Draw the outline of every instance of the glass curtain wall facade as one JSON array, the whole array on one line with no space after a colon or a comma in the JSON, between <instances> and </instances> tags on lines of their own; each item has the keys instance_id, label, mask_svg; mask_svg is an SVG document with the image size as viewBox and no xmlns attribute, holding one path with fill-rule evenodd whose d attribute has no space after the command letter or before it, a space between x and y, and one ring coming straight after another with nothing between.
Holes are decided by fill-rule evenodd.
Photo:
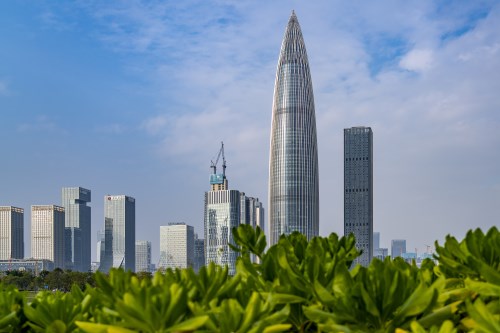
<instances>
[{"instance_id":1,"label":"glass curtain wall facade","mask_svg":"<svg viewBox=\"0 0 500 333\"><path fill-rule=\"evenodd\" d=\"M219 191L211 191L205 192L204 228L205 246L205 264L212 262L222 266L228 266L229 274L234 275L236 262L238 254L229 247L229 244L234 244L232 229L240 224L240 209L241 205L240 192L236 190L223 190Z\"/></svg>"},{"instance_id":2,"label":"glass curtain wall facade","mask_svg":"<svg viewBox=\"0 0 500 333\"><path fill-rule=\"evenodd\" d=\"M125 195L119 195L113 196L109 195L104 197L105 231L105 248L104 261L101 257L101 264L99 270L107 272L112 267L120 267L126 270L135 271L135 199Z\"/></svg>"},{"instance_id":3,"label":"glass curtain wall facade","mask_svg":"<svg viewBox=\"0 0 500 333\"><path fill-rule=\"evenodd\" d=\"M62 189L62 205L65 209L66 246L66 268L77 271L86 272L91 269L91 207L87 206L87 203L91 202L91 191L81 187L66 187Z\"/></svg>"},{"instance_id":4,"label":"glass curtain wall facade","mask_svg":"<svg viewBox=\"0 0 500 333\"><path fill-rule=\"evenodd\" d=\"M356 238L356 247L362 251L361 256L355 259L354 264L358 263L364 266L368 266L373 256L373 133L370 127L353 127L344 130L344 235L354 234Z\"/></svg>"},{"instance_id":5,"label":"glass curtain wall facade","mask_svg":"<svg viewBox=\"0 0 500 333\"><path fill-rule=\"evenodd\" d=\"M270 147L269 190L269 210L270 246L276 243L281 235L298 231L302 233L309 239L319 234L319 195L318 172L318 153L313 88L307 54L300 26L295 13L292 11L284 36L278 62L274 93Z\"/></svg>"},{"instance_id":6,"label":"glass curtain wall facade","mask_svg":"<svg viewBox=\"0 0 500 333\"><path fill-rule=\"evenodd\" d=\"M151 241L139 240L137 241L136 242L136 272L150 272L151 270Z\"/></svg>"},{"instance_id":7,"label":"glass curtain wall facade","mask_svg":"<svg viewBox=\"0 0 500 333\"><path fill-rule=\"evenodd\" d=\"M104 258L105 246L105 230L98 230L97 233L97 238L96 257L96 262L100 263L103 258Z\"/></svg>"},{"instance_id":8,"label":"glass curtain wall facade","mask_svg":"<svg viewBox=\"0 0 500 333\"><path fill-rule=\"evenodd\" d=\"M406 252L406 240L401 239L391 240L391 257L393 258L398 257L402 257Z\"/></svg>"},{"instance_id":9,"label":"glass curtain wall facade","mask_svg":"<svg viewBox=\"0 0 500 333\"><path fill-rule=\"evenodd\" d=\"M24 209L11 206L0 206L0 260L20 259L24 259Z\"/></svg>"},{"instance_id":10,"label":"glass curtain wall facade","mask_svg":"<svg viewBox=\"0 0 500 333\"><path fill-rule=\"evenodd\" d=\"M205 266L205 244L204 239L199 239L197 234L195 234L195 238L194 242L195 242L194 266L193 268L195 272L199 272L200 268L204 266Z\"/></svg>"}]
</instances>

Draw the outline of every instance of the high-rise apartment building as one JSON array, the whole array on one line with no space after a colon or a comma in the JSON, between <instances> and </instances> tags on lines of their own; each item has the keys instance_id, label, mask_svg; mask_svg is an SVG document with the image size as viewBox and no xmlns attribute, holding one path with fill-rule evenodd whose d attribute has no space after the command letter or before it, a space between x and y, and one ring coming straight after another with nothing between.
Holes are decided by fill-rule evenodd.
<instances>
[{"instance_id":1,"label":"high-rise apartment building","mask_svg":"<svg viewBox=\"0 0 500 333\"><path fill-rule=\"evenodd\" d=\"M107 195L104 199L105 229L105 244L104 259L101 257L100 271L108 272L113 267L119 267L125 270L135 271L135 199L125 195Z\"/></svg>"},{"instance_id":2,"label":"high-rise apartment building","mask_svg":"<svg viewBox=\"0 0 500 333\"><path fill-rule=\"evenodd\" d=\"M354 234L356 238L356 247L362 251L361 256L356 259L354 263L359 263L364 266L368 266L373 256L373 134L371 128L367 127L353 127L344 129L344 235Z\"/></svg>"},{"instance_id":3,"label":"high-rise apartment building","mask_svg":"<svg viewBox=\"0 0 500 333\"><path fill-rule=\"evenodd\" d=\"M299 23L293 11L284 34L278 62L274 93L270 147L269 188L269 210L270 246L276 243L281 235L298 231L304 234L309 239L319 234L319 202L318 157L314 97L309 65L304 41Z\"/></svg>"},{"instance_id":4,"label":"high-rise apartment building","mask_svg":"<svg viewBox=\"0 0 500 333\"><path fill-rule=\"evenodd\" d=\"M91 202L91 191L81 187L64 187L62 190L62 206L65 210L66 246L66 268L72 270L85 272L90 271L91 265L91 207L87 206L87 203Z\"/></svg>"},{"instance_id":5,"label":"high-rise apartment building","mask_svg":"<svg viewBox=\"0 0 500 333\"><path fill-rule=\"evenodd\" d=\"M402 239L396 239L391 241L391 257L393 258L398 257L402 257L402 255L406 253L406 240Z\"/></svg>"},{"instance_id":6,"label":"high-rise apartment building","mask_svg":"<svg viewBox=\"0 0 500 333\"><path fill-rule=\"evenodd\" d=\"M160 255L159 268L185 268L194 266L195 249L194 228L184 223L170 223L166 226L160 226Z\"/></svg>"},{"instance_id":7,"label":"high-rise apartment building","mask_svg":"<svg viewBox=\"0 0 500 333\"><path fill-rule=\"evenodd\" d=\"M65 259L65 211L63 207L52 205L33 205L31 208L31 257L34 259L45 259L54 262L54 268L59 268L64 269Z\"/></svg>"},{"instance_id":8,"label":"high-rise apartment building","mask_svg":"<svg viewBox=\"0 0 500 333\"><path fill-rule=\"evenodd\" d=\"M149 241L141 240L137 240L136 243L136 267L135 271L138 272L150 272L151 264L151 242Z\"/></svg>"},{"instance_id":9,"label":"high-rise apartment building","mask_svg":"<svg viewBox=\"0 0 500 333\"><path fill-rule=\"evenodd\" d=\"M11 206L0 206L0 260L20 259L24 259L24 209Z\"/></svg>"}]
</instances>

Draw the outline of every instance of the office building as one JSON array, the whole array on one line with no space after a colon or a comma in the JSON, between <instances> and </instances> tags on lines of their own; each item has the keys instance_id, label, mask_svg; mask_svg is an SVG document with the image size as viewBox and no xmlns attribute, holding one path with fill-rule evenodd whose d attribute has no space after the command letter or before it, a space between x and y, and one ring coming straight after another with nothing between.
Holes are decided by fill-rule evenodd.
<instances>
[{"instance_id":1,"label":"office building","mask_svg":"<svg viewBox=\"0 0 500 333\"><path fill-rule=\"evenodd\" d=\"M301 232L309 239L319 234L319 195L317 139L313 90L308 59L300 25L293 11L284 35L278 62L274 93L271 130L269 180L269 211L270 245L276 244L281 234L289 234L295 231Z\"/></svg>"},{"instance_id":2,"label":"office building","mask_svg":"<svg viewBox=\"0 0 500 333\"><path fill-rule=\"evenodd\" d=\"M24 209L11 206L0 206L0 260L20 259L24 259Z\"/></svg>"},{"instance_id":3,"label":"office building","mask_svg":"<svg viewBox=\"0 0 500 333\"><path fill-rule=\"evenodd\" d=\"M63 207L52 205L33 205L31 208L31 257L34 259L44 259L54 262L54 268L59 268L64 269L65 259L65 212Z\"/></svg>"},{"instance_id":4,"label":"office building","mask_svg":"<svg viewBox=\"0 0 500 333\"><path fill-rule=\"evenodd\" d=\"M204 242L205 264L212 262L221 266L227 266L230 275L234 275L236 271L235 269L238 253L231 249L230 245L234 245L233 232L233 228L237 227L242 223L246 223L253 226L264 224L262 215L264 212L262 205L257 198L246 197L244 193L237 190L230 190L228 187L228 181L225 174L226 164L224 153L224 146L222 142L222 146L215 162L212 161L212 173L210 176L210 191L205 192L204 208ZM217 173L217 163L222 154L222 161L223 173Z\"/></svg>"},{"instance_id":5,"label":"office building","mask_svg":"<svg viewBox=\"0 0 500 333\"><path fill-rule=\"evenodd\" d=\"M373 134L371 128L367 127L353 127L344 129L344 235L354 234L356 241L356 247L363 252L354 262L368 267L373 255Z\"/></svg>"},{"instance_id":6,"label":"office building","mask_svg":"<svg viewBox=\"0 0 500 333\"><path fill-rule=\"evenodd\" d=\"M384 260L388 255L388 248L378 248L374 250L373 255L374 258L379 258L377 259Z\"/></svg>"},{"instance_id":7,"label":"office building","mask_svg":"<svg viewBox=\"0 0 500 333\"><path fill-rule=\"evenodd\" d=\"M391 240L391 257L393 258L398 257L402 257L405 252L406 254L406 240L401 239Z\"/></svg>"},{"instance_id":8,"label":"office building","mask_svg":"<svg viewBox=\"0 0 500 333\"><path fill-rule=\"evenodd\" d=\"M105 241L104 260L102 257L99 271L108 272L112 267L119 268L126 270L135 271L135 199L125 195L107 195L104 199L105 229Z\"/></svg>"},{"instance_id":9,"label":"office building","mask_svg":"<svg viewBox=\"0 0 500 333\"><path fill-rule=\"evenodd\" d=\"M265 232L264 217L264 209L262 203L256 198L246 196L244 192L240 192L240 200L241 204L240 209L240 224L248 224L254 228L258 227ZM259 262L257 256L251 253L251 261L255 263Z\"/></svg>"},{"instance_id":10,"label":"office building","mask_svg":"<svg viewBox=\"0 0 500 333\"><path fill-rule=\"evenodd\" d=\"M415 252L405 252L407 253L402 253L400 257L404 259L407 262L411 264L414 260L416 263L417 259L417 253Z\"/></svg>"},{"instance_id":11,"label":"office building","mask_svg":"<svg viewBox=\"0 0 500 333\"><path fill-rule=\"evenodd\" d=\"M72 270L85 272L90 271L91 267L91 207L87 206L87 203L91 202L91 191L81 187L64 187L61 192L62 196L62 206L65 210L65 214L66 242L66 268Z\"/></svg>"},{"instance_id":12,"label":"office building","mask_svg":"<svg viewBox=\"0 0 500 333\"><path fill-rule=\"evenodd\" d=\"M248 224L255 228L258 226L264 231L264 209L262 204L258 198L250 197L246 196L244 192L240 192L240 200L241 204L240 211L240 224Z\"/></svg>"},{"instance_id":13,"label":"office building","mask_svg":"<svg viewBox=\"0 0 500 333\"><path fill-rule=\"evenodd\" d=\"M104 258L105 246L105 230L103 229L97 231L97 239L96 258L96 262L99 263L101 262L101 258Z\"/></svg>"},{"instance_id":14,"label":"office building","mask_svg":"<svg viewBox=\"0 0 500 333\"><path fill-rule=\"evenodd\" d=\"M238 256L237 252L230 248L229 244L235 245L232 230L240 225L240 192L236 190L221 190L219 191L213 191L205 192L205 210L204 215L205 235L205 264L212 262L222 266L228 266L230 274L235 275L235 270L236 260Z\"/></svg>"},{"instance_id":15,"label":"office building","mask_svg":"<svg viewBox=\"0 0 500 333\"><path fill-rule=\"evenodd\" d=\"M373 248L374 254L376 249L380 248L380 232L374 232L373 235Z\"/></svg>"},{"instance_id":16,"label":"office building","mask_svg":"<svg viewBox=\"0 0 500 333\"><path fill-rule=\"evenodd\" d=\"M151 242L149 241L141 240L137 240L136 243L136 267L135 271L138 272L150 272L151 266Z\"/></svg>"},{"instance_id":17,"label":"office building","mask_svg":"<svg viewBox=\"0 0 500 333\"><path fill-rule=\"evenodd\" d=\"M204 251L205 244L204 239L200 239L198 238L198 234L195 233L194 246L194 264L193 268L195 272L199 272L200 268L204 266L205 266L205 249Z\"/></svg>"},{"instance_id":18,"label":"office building","mask_svg":"<svg viewBox=\"0 0 500 333\"><path fill-rule=\"evenodd\" d=\"M163 269L172 268L185 268L194 266L195 249L194 228L184 223L170 223L166 226L160 226L160 255L159 268Z\"/></svg>"},{"instance_id":19,"label":"office building","mask_svg":"<svg viewBox=\"0 0 500 333\"><path fill-rule=\"evenodd\" d=\"M82 233L80 228L65 227L65 232L65 269L75 271L82 271L81 265L82 243Z\"/></svg>"}]
</instances>

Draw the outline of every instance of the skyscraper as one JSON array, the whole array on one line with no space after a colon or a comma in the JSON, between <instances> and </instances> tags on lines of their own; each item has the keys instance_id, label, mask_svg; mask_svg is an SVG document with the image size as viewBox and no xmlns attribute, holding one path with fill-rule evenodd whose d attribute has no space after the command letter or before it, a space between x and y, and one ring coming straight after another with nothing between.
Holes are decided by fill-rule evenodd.
<instances>
[{"instance_id":1,"label":"skyscraper","mask_svg":"<svg viewBox=\"0 0 500 333\"><path fill-rule=\"evenodd\" d=\"M107 195L104 199L105 229L105 244L104 259L101 257L100 271L108 272L111 267L120 267L126 270L135 271L135 199L125 195Z\"/></svg>"},{"instance_id":2,"label":"skyscraper","mask_svg":"<svg viewBox=\"0 0 500 333\"><path fill-rule=\"evenodd\" d=\"M225 174L226 164L224 153L224 146L222 142L222 146L215 162L212 161L211 168L214 170L210 176L210 185L211 190L205 193L204 226L205 264L212 262L221 266L227 266L230 275L234 275L236 266L237 252L230 248L230 244L234 246L233 232L233 228L237 227L242 223L250 224L254 226L258 223L263 223L261 211L263 215L263 207L257 198L246 197L244 192L228 189L228 181ZM216 173L217 163L222 153L223 173Z\"/></svg>"},{"instance_id":3,"label":"skyscraper","mask_svg":"<svg viewBox=\"0 0 500 333\"><path fill-rule=\"evenodd\" d=\"M135 272L151 272L151 242L143 240L136 240L136 265Z\"/></svg>"},{"instance_id":4,"label":"skyscraper","mask_svg":"<svg viewBox=\"0 0 500 333\"><path fill-rule=\"evenodd\" d=\"M374 232L373 235L373 251L375 252L376 249L380 248L380 232Z\"/></svg>"},{"instance_id":5,"label":"skyscraper","mask_svg":"<svg viewBox=\"0 0 500 333\"><path fill-rule=\"evenodd\" d=\"M391 257L393 258L398 257L402 257L402 255L406 253L406 240L402 239L396 239L391 241Z\"/></svg>"},{"instance_id":6,"label":"skyscraper","mask_svg":"<svg viewBox=\"0 0 500 333\"><path fill-rule=\"evenodd\" d=\"M240 199L241 203L240 208L240 224L248 224L254 228L258 227L264 231L264 209L262 203L256 198L246 196L244 192L240 192ZM258 263L258 258L255 254L251 254L250 257L253 263Z\"/></svg>"},{"instance_id":7,"label":"skyscraper","mask_svg":"<svg viewBox=\"0 0 500 333\"><path fill-rule=\"evenodd\" d=\"M97 238L96 257L96 262L100 263L101 261L102 259L103 261L105 250L105 230L103 229L97 231Z\"/></svg>"},{"instance_id":8,"label":"skyscraper","mask_svg":"<svg viewBox=\"0 0 500 333\"><path fill-rule=\"evenodd\" d=\"M270 245L276 244L281 234L289 234L295 231L301 232L309 239L319 234L319 198L317 141L314 100L312 84L307 54L301 30L296 15L292 11L284 36L278 62L274 93L270 147L269 190L269 209Z\"/></svg>"},{"instance_id":9,"label":"skyscraper","mask_svg":"<svg viewBox=\"0 0 500 333\"><path fill-rule=\"evenodd\" d=\"M262 204L258 198L250 197L246 196L244 192L240 192L240 199L241 203L240 212L241 217L240 218L240 224L248 224L255 228L255 227L259 226L264 231L264 209Z\"/></svg>"},{"instance_id":10,"label":"skyscraper","mask_svg":"<svg viewBox=\"0 0 500 333\"><path fill-rule=\"evenodd\" d=\"M91 191L81 187L66 187L62 189L62 205L65 209L66 244L66 268L77 271L81 271L85 272L90 270L91 262L91 207L87 206L87 203L91 202Z\"/></svg>"},{"instance_id":11,"label":"skyscraper","mask_svg":"<svg viewBox=\"0 0 500 333\"><path fill-rule=\"evenodd\" d=\"M11 206L0 206L0 260L20 259L24 259L24 209Z\"/></svg>"},{"instance_id":12,"label":"skyscraper","mask_svg":"<svg viewBox=\"0 0 500 333\"><path fill-rule=\"evenodd\" d=\"M199 239L197 234L195 232L194 247L195 245L194 252L194 264L193 268L195 272L199 272L200 268L204 266L205 266L205 244L204 239Z\"/></svg>"},{"instance_id":13,"label":"skyscraper","mask_svg":"<svg viewBox=\"0 0 500 333\"><path fill-rule=\"evenodd\" d=\"M212 262L222 266L228 266L230 274L235 274L235 266L238 253L231 249L229 244L234 244L232 229L240 225L240 192L236 190L220 190L218 191L211 191L205 192L204 230L205 232L205 264Z\"/></svg>"},{"instance_id":14,"label":"skyscraper","mask_svg":"<svg viewBox=\"0 0 500 333\"><path fill-rule=\"evenodd\" d=\"M356 247L362 251L361 256L356 259L355 262L365 266L369 264L373 256L373 134L371 128L367 127L353 127L344 130L344 235L354 234L356 238Z\"/></svg>"},{"instance_id":15,"label":"skyscraper","mask_svg":"<svg viewBox=\"0 0 500 333\"><path fill-rule=\"evenodd\" d=\"M63 207L52 205L33 205L31 208L31 257L34 259L45 259L54 262L54 267L64 269L65 257L65 253L64 249L65 243L65 212Z\"/></svg>"},{"instance_id":16,"label":"skyscraper","mask_svg":"<svg viewBox=\"0 0 500 333\"><path fill-rule=\"evenodd\" d=\"M184 223L170 223L166 226L160 226L160 255L159 268L185 268L194 266L195 247L194 228Z\"/></svg>"}]
</instances>

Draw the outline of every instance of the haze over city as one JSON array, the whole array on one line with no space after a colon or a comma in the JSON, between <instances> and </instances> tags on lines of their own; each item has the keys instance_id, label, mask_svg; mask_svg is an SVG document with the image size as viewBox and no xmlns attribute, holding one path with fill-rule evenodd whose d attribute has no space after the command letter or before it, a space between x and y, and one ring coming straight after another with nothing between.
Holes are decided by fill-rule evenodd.
<instances>
[{"instance_id":1,"label":"haze over city","mask_svg":"<svg viewBox=\"0 0 500 333\"><path fill-rule=\"evenodd\" d=\"M0 2L0 141L2 145L0 204L25 208L25 254L29 256L30 206L36 204L61 204L61 187L80 186L92 190L92 258L95 258L95 234L104 225L103 204L105 194L124 194L136 198L136 239L153 241L153 263L159 258L159 227L170 222L187 222L203 235L203 192L209 190L210 161L217 155L220 141L224 141L229 187L259 198L267 209L270 125L274 82L281 40L292 8L298 15L307 48L315 98L318 141L320 205L320 235L343 232L343 128L368 125L373 129L374 151L374 230L381 233L381 247L390 247L390 239L407 239L407 249L421 252L448 233L461 237L470 228L499 226L500 206L500 134L500 79L500 2L453 1L437 3L426 1L351 3L340 1L318 1L313 4L295 1L257 2L248 1L116 2L18 2Z\"/></svg>"}]
</instances>

